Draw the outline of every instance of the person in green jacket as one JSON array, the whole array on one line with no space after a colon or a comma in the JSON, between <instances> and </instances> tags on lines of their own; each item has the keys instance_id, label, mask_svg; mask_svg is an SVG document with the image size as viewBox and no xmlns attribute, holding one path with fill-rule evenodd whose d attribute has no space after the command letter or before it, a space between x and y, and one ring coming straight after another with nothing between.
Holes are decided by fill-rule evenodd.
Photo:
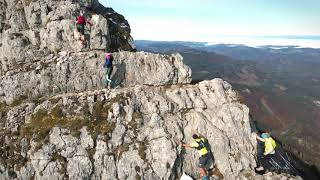
<instances>
[{"instance_id":1,"label":"person in green jacket","mask_svg":"<svg viewBox=\"0 0 320 180\"><path fill-rule=\"evenodd\" d=\"M209 149L207 146L208 140L202 136L200 136L197 134L193 134L192 138L196 141L195 142L188 144L182 143L182 146L185 147L193 148L197 149L200 156L199 159L200 176L202 177L203 180L209 179L208 178L208 172L206 168L206 166L209 162L211 158L210 154L211 154Z\"/></svg>"}]
</instances>

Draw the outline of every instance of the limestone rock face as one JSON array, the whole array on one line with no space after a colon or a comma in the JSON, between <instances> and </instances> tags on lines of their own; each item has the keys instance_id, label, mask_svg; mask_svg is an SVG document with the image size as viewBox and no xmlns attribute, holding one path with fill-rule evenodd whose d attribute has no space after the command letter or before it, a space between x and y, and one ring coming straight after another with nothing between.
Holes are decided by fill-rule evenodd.
<instances>
[{"instance_id":1,"label":"limestone rock face","mask_svg":"<svg viewBox=\"0 0 320 180\"><path fill-rule=\"evenodd\" d=\"M15 69L17 65L21 65L25 63L37 61L53 52L54 53L62 51L78 51L83 50L79 40L79 34L76 30L76 18L82 11L86 18L91 20L92 26L86 25L85 36L87 44L86 50L103 49L109 48L114 51L121 50L130 50L134 49L133 40L130 35L130 26L123 16L117 13L111 8L105 8L96 0L81 0L77 1L71 0L60 1L42 0L0 0L0 53L1 71L5 72L11 69Z\"/></svg>"},{"instance_id":2,"label":"limestone rock face","mask_svg":"<svg viewBox=\"0 0 320 180\"><path fill-rule=\"evenodd\" d=\"M65 93L80 92L104 88L104 71L103 67L104 59L104 53L97 51L83 52L75 53L61 52L56 56L52 54L36 63L27 63L19 68L8 72L0 79L1 83L0 88L0 100L5 101L9 104L15 100L25 97L33 97L50 96ZM114 82L113 87L127 87L137 85L145 85L156 86L178 84L185 84L191 82L191 72L190 68L183 64L183 58L179 54L170 56L140 52L139 53L123 52L118 53L114 53L114 69L112 78Z\"/></svg>"},{"instance_id":3,"label":"limestone rock face","mask_svg":"<svg viewBox=\"0 0 320 180\"><path fill-rule=\"evenodd\" d=\"M139 85L118 89L89 91L81 93L73 93L55 96L41 102L35 102L23 103L8 110L7 114L20 111L25 113L18 113L14 116L3 116L7 122L15 122L15 125L3 123L7 130L21 135L18 139L2 136L3 142L15 146L10 151L21 154L21 159L9 159L14 157L6 157L1 161L1 165L4 169L1 174L2 177L10 177L10 172L15 178L58 179L134 179L138 178L147 179L175 179L181 177L182 171L194 176L197 171L198 154L192 149L183 149L179 141L192 142L192 131L197 130L209 139L215 160L215 176L220 179L245 179L250 176L255 179L269 179L275 177L285 177L273 174L264 176L257 175L252 171L256 164L254 156L256 140L251 134L251 129L249 121L249 109L244 105L238 102L238 96L228 83L220 79L208 80L195 85L178 85L156 86ZM9 164L15 160L20 163ZM25 140L31 144L24 144ZM290 177L286 179L295 179L295 177ZM7 158L12 161L6 161Z\"/></svg>"}]
</instances>

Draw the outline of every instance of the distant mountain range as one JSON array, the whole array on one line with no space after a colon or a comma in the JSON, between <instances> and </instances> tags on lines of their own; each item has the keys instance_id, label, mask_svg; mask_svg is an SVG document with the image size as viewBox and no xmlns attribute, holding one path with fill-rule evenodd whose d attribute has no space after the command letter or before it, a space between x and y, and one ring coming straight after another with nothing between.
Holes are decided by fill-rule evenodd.
<instances>
[{"instance_id":1,"label":"distant mountain range","mask_svg":"<svg viewBox=\"0 0 320 180\"><path fill-rule=\"evenodd\" d=\"M295 46L269 46L251 47L243 45L233 44L214 44L199 42L167 42L145 41L136 41L137 49L145 51L164 53L171 53L180 52L184 57L184 61L192 68L194 81L199 81L219 77L231 82L244 97L244 101L250 108L253 120L258 121L261 127L271 130L273 134L283 141L292 152L309 163L320 167L320 135L319 131L320 125L320 109L319 105L320 99L320 49L302 48Z\"/></svg>"},{"instance_id":2,"label":"distant mountain range","mask_svg":"<svg viewBox=\"0 0 320 180\"><path fill-rule=\"evenodd\" d=\"M296 46L277 46L269 45L256 47L252 47L239 44L215 44L203 42L189 42L177 41L169 42L165 41L161 42L157 41L147 41L141 40L139 41L135 41L137 45L140 49L153 50L165 52L170 51L177 51L182 50L187 48L191 48L203 51L217 53L223 55L229 56L237 60L244 60L263 61L282 60L287 60L285 59L301 61L300 60L312 62L320 62L320 49L308 48L303 48Z\"/></svg>"}]
</instances>

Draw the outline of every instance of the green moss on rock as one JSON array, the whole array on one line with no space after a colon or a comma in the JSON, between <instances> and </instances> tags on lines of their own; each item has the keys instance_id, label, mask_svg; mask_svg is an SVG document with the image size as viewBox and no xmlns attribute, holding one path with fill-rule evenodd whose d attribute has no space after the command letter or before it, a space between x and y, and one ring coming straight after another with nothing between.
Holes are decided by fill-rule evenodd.
<instances>
[{"instance_id":1,"label":"green moss on rock","mask_svg":"<svg viewBox=\"0 0 320 180\"><path fill-rule=\"evenodd\" d=\"M145 152L147 149L147 144L144 142L140 142L139 145L138 153L141 159L145 161L146 161L146 152Z\"/></svg>"},{"instance_id":2,"label":"green moss on rock","mask_svg":"<svg viewBox=\"0 0 320 180\"><path fill-rule=\"evenodd\" d=\"M116 159L120 159L123 153L129 151L130 144L123 144L119 146L114 150L114 152Z\"/></svg>"},{"instance_id":3,"label":"green moss on rock","mask_svg":"<svg viewBox=\"0 0 320 180\"><path fill-rule=\"evenodd\" d=\"M27 95L23 95L13 101L10 105L12 107L13 107L17 106L21 104L26 100L28 99L28 96Z\"/></svg>"}]
</instances>

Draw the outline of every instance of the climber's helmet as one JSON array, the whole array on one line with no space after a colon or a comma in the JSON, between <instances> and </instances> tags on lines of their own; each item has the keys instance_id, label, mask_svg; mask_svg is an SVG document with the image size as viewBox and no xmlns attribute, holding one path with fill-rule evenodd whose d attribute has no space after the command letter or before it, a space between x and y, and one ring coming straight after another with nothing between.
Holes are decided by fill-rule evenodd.
<instances>
[{"instance_id":1,"label":"climber's helmet","mask_svg":"<svg viewBox=\"0 0 320 180\"><path fill-rule=\"evenodd\" d=\"M197 134L193 134L192 137L194 139L198 139L199 138Z\"/></svg>"},{"instance_id":2,"label":"climber's helmet","mask_svg":"<svg viewBox=\"0 0 320 180\"><path fill-rule=\"evenodd\" d=\"M266 139L264 138L269 138L271 136L267 133L262 133L261 136L261 138Z\"/></svg>"}]
</instances>

